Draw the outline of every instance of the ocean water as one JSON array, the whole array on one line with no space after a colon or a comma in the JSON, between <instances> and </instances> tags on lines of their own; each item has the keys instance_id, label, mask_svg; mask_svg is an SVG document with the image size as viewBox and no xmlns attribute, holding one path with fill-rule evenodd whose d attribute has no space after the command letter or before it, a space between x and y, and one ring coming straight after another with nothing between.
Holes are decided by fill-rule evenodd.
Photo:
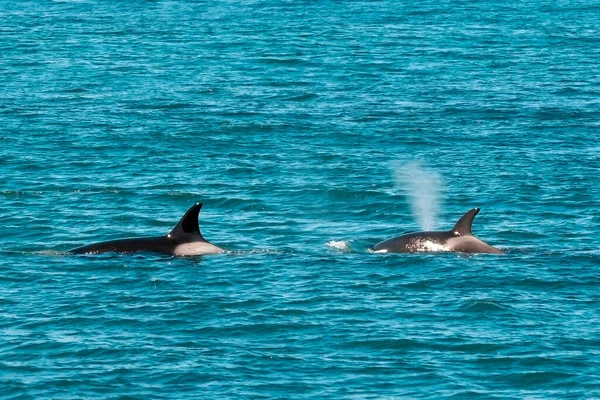
<instances>
[{"instance_id":1,"label":"ocean water","mask_svg":"<svg viewBox=\"0 0 600 400\"><path fill-rule=\"evenodd\" d=\"M128 1L44 1L0 2L0 399L356 398L555 399L600 398L600 73L600 7L592 0L521 2L475 1ZM75 256L63 253L76 246L115 238L166 234L193 203L204 202L199 224L206 239L227 249L226 254L187 258L150 254ZM369 253L369 246L406 231L450 228L466 210L480 206L473 228L475 235L507 252L503 255L420 254L385 255Z\"/></svg>"}]
</instances>

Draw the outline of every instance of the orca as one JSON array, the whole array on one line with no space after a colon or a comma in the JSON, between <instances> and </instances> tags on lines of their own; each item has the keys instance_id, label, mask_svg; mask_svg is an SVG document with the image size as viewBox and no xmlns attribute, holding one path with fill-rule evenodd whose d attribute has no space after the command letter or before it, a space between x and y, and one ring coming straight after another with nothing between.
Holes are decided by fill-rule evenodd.
<instances>
[{"instance_id":1,"label":"orca","mask_svg":"<svg viewBox=\"0 0 600 400\"><path fill-rule=\"evenodd\" d=\"M476 237L472 233L472 224L475 217L481 209L475 208L465 213L451 230L447 231L419 232L409 233L383 241L372 247L372 251L379 253L405 253L428 252L453 252L476 253L504 254L504 252L484 242Z\"/></svg>"},{"instance_id":2,"label":"orca","mask_svg":"<svg viewBox=\"0 0 600 400\"><path fill-rule=\"evenodd\" d=\"M197 256L207 254L221 253L225 250L210 243L204 239L200 232L198 220L200 210L202 207L202 203L195 203L183 216L176 226L167 235L156 237L145 237L121 239L102 242L87 245L70 250L68 253L77 254L98 254L110 252L122 253L139 252L152 252L178 256Z\"/></svg>"}]
</instances>

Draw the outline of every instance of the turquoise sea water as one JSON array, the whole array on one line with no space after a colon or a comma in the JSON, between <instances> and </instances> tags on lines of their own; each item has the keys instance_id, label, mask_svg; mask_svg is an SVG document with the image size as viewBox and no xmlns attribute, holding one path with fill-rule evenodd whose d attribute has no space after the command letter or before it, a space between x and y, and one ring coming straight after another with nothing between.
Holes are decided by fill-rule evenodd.
<instances>
[{"instance_id":1,"label":"turquoise sea water","mask_svg":"<svg viewBox=\"0 0 600 400\"><path fill-rule=\"evenodd\" d=\"M0 399L365 398L600 398L600 138L600 9L594 1L521 2L265 1L0 2ZM227 254L179 259L154 254L70 256L61 252L87 243L124 237L166 234L194 202L204 202L200 225L206 239L229 250ZM446 230L471 207L481 207L473 233L508 252L505 256L444 254L382 255L367 251L376 242L426 225Z\"/></svg>"}]
</instances>

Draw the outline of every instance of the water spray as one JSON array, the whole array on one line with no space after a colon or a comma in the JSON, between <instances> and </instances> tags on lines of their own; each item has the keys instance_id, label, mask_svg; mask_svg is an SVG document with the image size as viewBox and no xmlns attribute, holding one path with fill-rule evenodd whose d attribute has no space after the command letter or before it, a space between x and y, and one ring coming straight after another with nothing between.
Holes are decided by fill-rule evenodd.
<instances>
[{"instance_id":1,"label":"water spray","mask_svg":"<svg viewBox=\"0 0 600 400\"><path fill-rule=\"evenodd\" d=\"M439 207L440 190L442 185L442 181L441 177L438 173L425 169L420 162L415 161L404 165L397 165L393 167L396 186L404 190L406 193L410 203L412 212L423 231L435 230L436 226Z\"/></svg>"}]
</instances>

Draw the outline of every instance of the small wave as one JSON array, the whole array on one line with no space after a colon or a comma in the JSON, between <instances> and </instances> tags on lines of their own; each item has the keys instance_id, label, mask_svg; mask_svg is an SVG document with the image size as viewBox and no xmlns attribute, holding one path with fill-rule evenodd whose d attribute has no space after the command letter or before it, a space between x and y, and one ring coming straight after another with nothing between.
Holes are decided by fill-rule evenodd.
<instances>
[{"instance_id":1,"label":"small wave","mask_svg":"<svg viewBox=\"0 0 600 400\"><path fill-rule=\"evenodd\" d=\"M290 101L302 102L311 100L315 99L319 97L319 95L312 93L306 93L286 98L285 100Z\"/></svg>"},{"instance_id":2,"label":"small wave","mask_svg":"<svg viewBox=\"0 0 600 400\"><path fill-rule=\"evenodd\" d=\"M251 250L228 250L223 254L234 255L259 255L263 254L268 255L279 255L288 254L292 252L280 249L253 249Z\"/></svg>"},{"instance_id":3,"label":"small wave","mask_svg":"<svg viewBox=\"0 0 600 400\"><path fill-rule=\"evenodd\" d=\"M473 312L481 312L485 313L490 312L504 311L507 307L498 304L492 301L486 300L478 300L476 301L469 301L459 307L462 311Z\"/></svg>"},{"instance_id":4,"label":"small wave","mask_svg":"<svg viewBox=\"0 0 600 400\"><path fill-rule=\"evenodd\" d=\"M394 349L407 350L424 348L428 347L427 344L421 342L415 339L405 338L398 338L386 337L388 338L374 339L373 338L353 340L341 346L345 347L356 348L365 348L377 350L385 349L386 350Z\"/></svg>"},{"instance_id":5,"label":"small wave","mask_svg":"<svg viewBox=\"0 0 600 400\"><path fill-rule=\"evenodd\" d=\"M569 372L557 371L530 371L528 372L507 374L499 376L498 380L509 382L518 387L534 387L541 384L549 384L560 385L570 381L578 375Z\"/></svg>"},{"instance_id":6,"label":"small wave","mask_svg":"<svg viewBox=\"0 0 600 400\"><path fill-rule=\"evenodd\" d=\"M69 254L66 252L55 250L42 250L40 251L35 251L31 253L35 255L46 256L63 256Z\"/></svg>"},{"instance_id":7,"label":"small wave","mask_svg":"<svg viewBox=\"0 0 600 400\"><path fill-rule=\"evenodd\" d=\"M405 283L401 284L400 286L404 288L411 289L416 289L418 290L430 288L434 287L430 284L436 280L420 280L422 281L417 281Z\"/></svg>"}]
</instances>

